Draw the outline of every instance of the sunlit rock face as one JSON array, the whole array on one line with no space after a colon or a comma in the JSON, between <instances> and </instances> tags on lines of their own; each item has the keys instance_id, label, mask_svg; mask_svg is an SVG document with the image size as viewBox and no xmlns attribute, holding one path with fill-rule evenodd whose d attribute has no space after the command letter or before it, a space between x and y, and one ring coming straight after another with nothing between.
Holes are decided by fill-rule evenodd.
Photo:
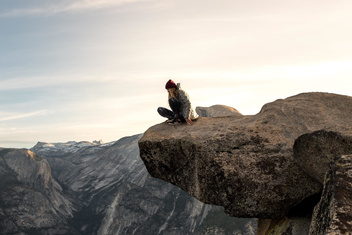
<instances>
[{"instance_id":1,"label":"sunlit rock face","mask_svg":"<svg viewBox=\"0 0 352 235\"><path fill-rule=\"evenodd\" d=\"M255 235L257 224L256 219L241 219L233 218L225 214L222 208L202 203L180 189L161 180L152 178L148 173L139 155L138 141L142 135L137 135L123 138L118 141L105 144L101 141L87 142L48 143L40 142L30 150L22 149L0 149L0 234L75 234L86 235L97 234L101 235L148 234L221 234L225 235L236 233L250 235Z\"/></svg>"},{"instance_id":2,"label":"sunlit rock face","mask_svg":"<svg viewBox=\"0 0 352 235\"><path fill-rule=\"evenodd\" d=\"M66 221L72 218L75 209L70 201L65 196L61 187L52 177L50 167L47 161L38 155L26 149L0 149L0 226L1 234L17 234L21 232L30 233L35 231L44 233L59 234L63 231L72 232Z\"/></svg>"},{"instance_id":3,"label":"sunlit rock face","mask_svg":"<svg viewBox=\"0 0 352 235\"><path fill-rule=\"evenodd\" d=\"M280 218L295 210L306 199L320 193L322 189L322 184L308 174L296 161L293 156L293 146L295 139L304 134L323 129L327 131L334 131L344 134L352 133L352 97L325 93L304 93L282 100L277 100L263 106L262 110L256 115L250 116L235 116L212 118L200 118L191 126L182 125L172 126L162 123L149 128L139 142L141 156L149 172L153 176L174 184L186 191L196 198L204 202L223 206L230 215L238 217Z\"/></svg>"},{"instance_id":4,"label":"sunlit rock face","mask_svg":"<svg viewBox=\"0 0 352 235\"><path fill-rule=\"evenodd\" d=\"M256 233L256 221L252 219L240 220L228 216L218 207L207 205L197 200L178 188L161 180L152 178L148 173L139 155L138 142L142 135L136 135L123 138L118 141L104 144L100 142L76 142L72 141L67 143L38 143L32 150L45 157L52 167L53 175L60 183L71 190L80 200L81 209L76 212L70 223L79 234L97 234L101 235L120 234L202 234L212 229L225 232L222 234L231 234L237 231L241 233L251 235ZM225 229L219 221L227 220L228 224Z\"/></svg>"}]
</instances>

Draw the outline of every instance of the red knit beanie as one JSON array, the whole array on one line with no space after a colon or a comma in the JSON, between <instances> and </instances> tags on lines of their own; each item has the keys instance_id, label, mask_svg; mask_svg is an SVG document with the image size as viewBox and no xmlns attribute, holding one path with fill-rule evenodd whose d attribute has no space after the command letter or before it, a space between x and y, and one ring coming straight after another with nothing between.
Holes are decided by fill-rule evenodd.
<instances>
[{"instance_id":1,"label":"red knit beanie","mask_svg":"<svg viewBox=\"0 0 352 235\"><path fill-rule=\"evenodd\" d=\"M176 88L177 88L177 86L174 81L172 81L171 79L166 83L165 88L165 89Z\"/></svg>"}]
</instances>

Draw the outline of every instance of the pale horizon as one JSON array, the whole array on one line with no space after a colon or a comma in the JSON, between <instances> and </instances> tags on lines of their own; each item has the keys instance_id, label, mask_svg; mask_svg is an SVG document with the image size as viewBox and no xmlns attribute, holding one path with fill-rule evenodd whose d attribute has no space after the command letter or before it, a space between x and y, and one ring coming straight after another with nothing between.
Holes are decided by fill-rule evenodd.
<instances>
[{"instance_id":1,"label":"pale horizon","mask_svg":"<svg viewBox=\"0 0 352 235\"><path fill-rule=\"evenodd\" d=\"M0 147L31 148L39 141L44 142L92 141L101 139L105 142L115 141L123 137L141 134L151 126L165 121L156 111L159 106L167 107L167 94L164 87L169 78L180 84L189 95L194 109L198 106L207 107L218 104L230 106L247 116L258 113L264 104L306 92L326 92L352 96L352 31L352 16L350 12L352 1L322 1L314 0L290 2L274 0L265 1L223 0L216 1L152 0L86 0L51 2L40 0L31 3L14 0L3 2L0 11Z\"/></svg>"}]
</instances>

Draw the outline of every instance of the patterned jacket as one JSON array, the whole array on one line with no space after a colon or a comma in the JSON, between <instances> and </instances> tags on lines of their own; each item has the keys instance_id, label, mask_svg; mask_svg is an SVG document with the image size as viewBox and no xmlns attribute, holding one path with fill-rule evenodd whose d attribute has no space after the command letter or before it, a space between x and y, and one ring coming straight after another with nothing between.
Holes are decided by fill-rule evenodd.
<instances>
[{"instance_id":1,"label":"patterned jacket","mask_svg":"<svg viewBox=\"0 0 352 235\"><path fill-rule=\"evenodd\" d=\"M193 110L190 100L189 96L188 95L185 91L181 89L180 84L180 83L177 84L178 92L178 98L182 105L181 110L182 108L182 114L185 119L188 119L186 118L193 120L197 118L198 117L197 113Z\"/></svg>"}]
</instances>

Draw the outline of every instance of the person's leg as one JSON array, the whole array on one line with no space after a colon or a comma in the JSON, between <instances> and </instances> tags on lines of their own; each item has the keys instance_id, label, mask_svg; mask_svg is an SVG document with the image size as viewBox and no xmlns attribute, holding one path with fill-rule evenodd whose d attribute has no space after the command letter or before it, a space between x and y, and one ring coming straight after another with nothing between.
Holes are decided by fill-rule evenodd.
<instances>
[{"instance_id":1,"label":"person's leg","mask_svg":"<svg viewBox=\"0 0 352 235\"><path fill-rule=\"evenodd\" d=\"M183 116L182 117L181 108L181 102L180 102L176 99L172 97L169 100L169 104L175 116L174 117L175 119L179 119L183 122L185 122L185 120Z\"/></svg>"},{"instance_id":2,"label":"person's leg","mask_svg":"<svg viewBox=\"0 0 352 235\"><path fill-rule=\"evenodd\" d=\"M174 119L180 119L183 123L184 119L181 112L181 102L180 102L176 99L172 97L169 100L169 104L171 108L175 115Z\"/></svg>"},{"instance_id":3,"label":"person's leg","mask_svg":"<svg viewBox=\"0 0 352 235\"><path fill-rule=\"evenodd\" d=\"M170 119L174 119L175 117L174 118L174 114L171 110L161 107L160 106L157 110L158 113L163 117Z\"/></svg>"},{"instance_id":4,"label":"person's leg","mask_svg":"<svg viewBox=\"0 0 352 235\"><path fill-rule=\"evenodd\" d=\"M181 102L180 102L176 99L172 97L169 100L169 105L173 112L176 114L180 113L181 107Z\"/></svg>"}]
</instances>

